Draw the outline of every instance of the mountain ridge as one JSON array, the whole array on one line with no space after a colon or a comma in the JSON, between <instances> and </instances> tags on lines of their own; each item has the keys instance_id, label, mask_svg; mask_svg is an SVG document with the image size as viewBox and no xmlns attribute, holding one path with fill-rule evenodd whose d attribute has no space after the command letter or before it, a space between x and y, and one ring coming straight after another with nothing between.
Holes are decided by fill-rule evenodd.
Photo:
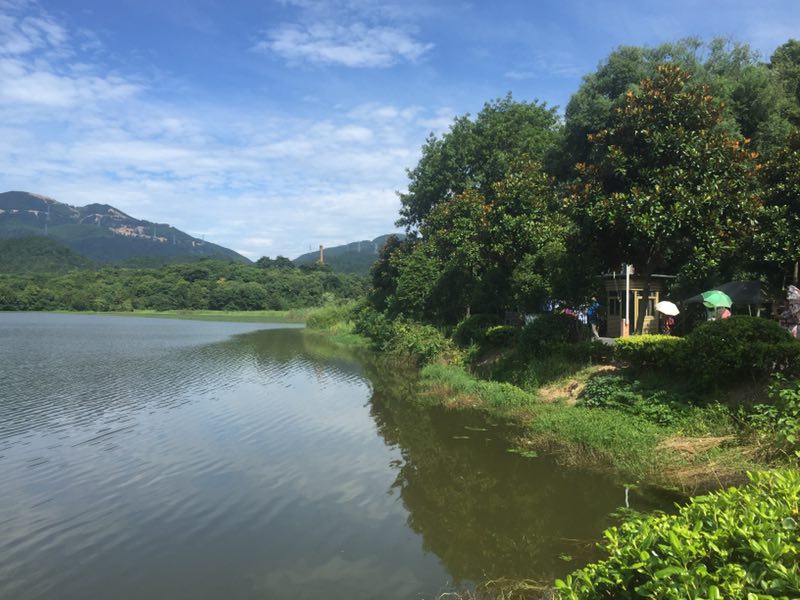
<instances>
[{"instance_id":1,"label":"mountain ridge","mask_svg":"<svg viewBox=\"0 0 800 600\"><path fill-rule=\"evenodd\" d=\"M381 235L371 240L356 241L345 244L324 249L324 262L329 265L335 271L349 273L366 274L377 258L380 250L388 238L394 235L402 239L405 234L399 233ZM319 251L313 251L301 255L292 260L296 265L313 263L319 260Z\"/></svg>"},{"instance_id":2,"label":"mountain ridge","mask_svg":"<svg viewBox=\"0 0 800 600\"><path fill-rule=\"evenodd\" d=\"M249 263L249 259L228 248L196 238L170 225L135 218L109 204L101 203L91 203L84 206L71 206L44 195L23 191L0 192L0 239L10 239L26 237L33 235L45 235L61 242L81 255L100 263L112 263L140 257L162 257L169 260L178 257L196 258L200 257L219 258Z\"/></svg>"}]
</instances>

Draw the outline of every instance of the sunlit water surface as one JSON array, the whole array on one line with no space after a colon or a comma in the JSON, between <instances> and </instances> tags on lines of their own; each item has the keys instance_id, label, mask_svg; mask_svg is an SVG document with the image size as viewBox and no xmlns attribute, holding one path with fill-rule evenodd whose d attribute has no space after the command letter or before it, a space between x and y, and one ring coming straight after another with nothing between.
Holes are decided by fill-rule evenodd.
<instances>
[{"instance_id":1,"label":"sunlit water surface","mask_svg":"<svg viewBox=\"0 0 800 600\"><path fill-rule=\"evenodd\" d=\"M76 315L0 313L0 598L48 598L290 599L426 598L488 578L520 577L549 580L596 556L593 544L625 498L623 487L596 475L560 469L545 459L531 459L508 453L495 425L478 415L447 414L408 402L415 389L410 374L343 349L290 326ZM670 505L667 498L632 493L632 506L643 510Z\"/></svg>"}]
</instances>

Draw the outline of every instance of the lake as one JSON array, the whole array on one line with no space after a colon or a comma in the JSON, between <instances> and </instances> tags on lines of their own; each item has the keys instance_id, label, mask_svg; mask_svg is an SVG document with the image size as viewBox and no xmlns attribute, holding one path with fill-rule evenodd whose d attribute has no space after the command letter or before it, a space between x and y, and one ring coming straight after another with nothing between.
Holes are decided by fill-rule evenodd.
<instances>
[{"instance_id":1,"label":"lake","mask_svg":"<svg viewBox=\"0 0 800 600\"><path fill-rule=\"evenodd\" d=\"M478 414L449 413L414 403L415 377L397 364L340 347L291 325L212 322L108 316L0 312L0 598L49 598L290 599L428 598L484 580L505 577L551 580L598 556L594 544L625 501L625 488L608 477L558 467L551 460L513 455L502 440L505 426ZM652 492L630 492L631 507L641 510L668 507L670 499Z\"/></svg>"}]
</instances>

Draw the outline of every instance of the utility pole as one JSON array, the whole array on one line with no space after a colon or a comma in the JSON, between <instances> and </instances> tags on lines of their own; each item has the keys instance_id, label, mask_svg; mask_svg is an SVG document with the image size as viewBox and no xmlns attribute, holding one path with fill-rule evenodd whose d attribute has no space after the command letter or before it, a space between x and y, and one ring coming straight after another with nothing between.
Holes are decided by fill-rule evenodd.
<instances>
[{"instance_id":1,"label":"utility pole","mask_svg":"<svg viewBox=\"0 0 800 600\"><path fill-rule=\"evenodd\" d=\"M626 337L630 335L630 276L633 272L633 268L632 265L625 263L626 287L625 314L623 337Z\"/></svg>"}]
</instances>

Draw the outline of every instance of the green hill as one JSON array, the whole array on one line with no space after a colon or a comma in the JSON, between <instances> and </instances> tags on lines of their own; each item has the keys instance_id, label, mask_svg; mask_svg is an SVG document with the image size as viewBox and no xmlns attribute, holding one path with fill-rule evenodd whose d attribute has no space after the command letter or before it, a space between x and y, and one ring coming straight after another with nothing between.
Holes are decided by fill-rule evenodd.
<instances>
[{"instance_id":1,"label":"green hill","mask_svg":"<svg viewBox=\"0 0 800 600\"><path fill-rule=\"evenodd\" d=\"M13 239L0 240L0 274L65 273L73 270L93 268L94 263L57 240L40 236L32 236Z\"/></svg>"},{"instance_id":2,"label":"green hill","mask_svg":"<svg viewBox=\"0 0 800 600\"><path fill-rule=\"evenodd\" d=\"M366 274L377 258L379 251L391 235L396 235L402 239L403 234L388 234L377 237L373 240L364 240L323 249L325 262L336 272ZM297 265L314 263L319 260L319 250L301 255L292 261Z\"/></svg>"},{"instance_id":3,"label":"green hill","mask_svg":"<svg viewBox=\"0 0 800 600\"><path fill-rule=\"evenodd\" d=\"M150 257L168 262L178 259L217 258L249 263L248 259L232 250L193 237L169 225L136 219L107 204L90 204L79 208L58 202L50 198L26 192L11 191L0 194L0 240L45 235L64 244L81 255L99 263L112 263L140 257Z\"/></svg>"}]
</instances>

